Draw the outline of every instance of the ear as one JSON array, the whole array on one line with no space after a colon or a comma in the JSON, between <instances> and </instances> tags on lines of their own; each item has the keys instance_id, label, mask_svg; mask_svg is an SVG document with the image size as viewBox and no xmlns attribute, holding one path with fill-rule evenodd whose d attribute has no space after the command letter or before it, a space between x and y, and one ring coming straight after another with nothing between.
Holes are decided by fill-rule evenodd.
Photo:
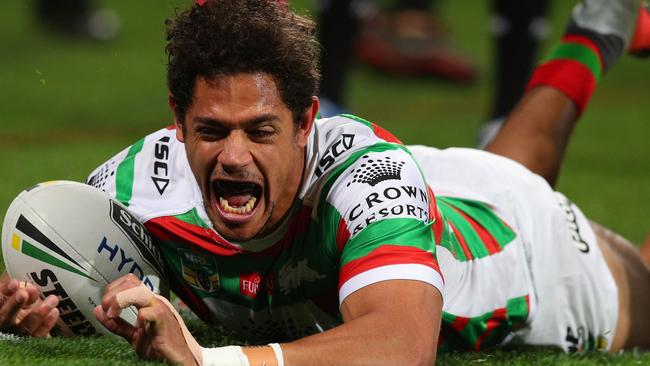
<instances>
[{"instance_id":1,"label":"ear","mask_svg":"<svg viewBox=\"0 0 650 366\"><path fill-rule=\"evenodd\" d=\"M296 134L299 146L303 147L307 146L308 138L310 134L312 129L319 110L319 101L318 97L314 96L312 98L312 104L305 112L303 120L301 121Z\"/></svg>"},{"instance_id":2,"label":"ear","mask_svg":"<svg viewBox=\"0 0 650 366\"><path fill-rule=\"evenodd\" d=\"M178 141L183 143L184 141L183 126L183 121L180 121L178 117L176 103L171 93L169 93L168 96L168 103L173 113L176 131L176 136Z\"/></svg>"}]
</instances>

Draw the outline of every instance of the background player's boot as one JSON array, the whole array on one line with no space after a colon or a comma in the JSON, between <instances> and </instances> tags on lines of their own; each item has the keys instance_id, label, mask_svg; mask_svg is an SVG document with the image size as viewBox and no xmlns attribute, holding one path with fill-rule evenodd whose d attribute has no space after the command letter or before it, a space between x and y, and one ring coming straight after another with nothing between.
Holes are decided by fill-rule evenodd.
<instances>
[{"instance_id":1,"label":"background player's boot","mask_svg":"<svg viewBox=\"0 0 650 366\"><path fill-rule=\"evenodd\" d=\"M461 83L470 83L476 81L478 72L476 67L471 59L453 45L448 32L434 16L428 12L415 10L401 10L388 14L376 13L361 19L361 30L355 46L355 50L359 60L368 65L387 72L405 75L415 75L432 76Z\"/></svg>"},{"instance_id":2,"label":"background player's boot","mask_svg":"<svg viewBox=\"0 0 650 366\"><path fill-rule=\"evenodd\" d=\"M650 2L646 1L643 1L640 8L632 40L630 44L629 53L634 54L632 55L645 57L650 56Z\"/></svg>"}]
</instances>

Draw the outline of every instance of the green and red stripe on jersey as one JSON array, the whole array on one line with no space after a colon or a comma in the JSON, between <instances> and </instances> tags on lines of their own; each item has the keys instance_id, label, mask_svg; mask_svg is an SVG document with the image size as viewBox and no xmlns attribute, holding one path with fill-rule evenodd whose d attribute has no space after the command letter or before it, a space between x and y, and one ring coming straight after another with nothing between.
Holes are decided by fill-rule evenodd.
<instances>
[{"instance_id":1,"label":"green and red stripe on jersey","mask_svg":"<svg viewBox=\"0 0 650 366\"><path fill-rule=\"evenodd\" d=\"M351 235L351 234L345 220L341 216L338 221L337 231L336 238L336 244L339 252L342 252L345 246Z\"/></svg>"},{"instance_id":2,"label":"green and red stripe on jersey","mask_svg":"<svg viewBox=\"0 0 650 366\"><path fill-rule=\"evenodd\" d=\"M170 216L164 216L162 217L154 218L148 221L144 224L151 235L159 241L163 241L179 243L187 243L199 247L217 255L224 256L231 256L239 254L242 250L234 246L215 232L214 230L188 223L176 217Z\"/></svg>"},{"instance_id":3,"label":"green and red stripe on jersey","mask_svg":"<svg viewBox=\"0 0 650 366\"><path fill-rule=\"evenodd\" d=\"M479 351L488 348L498 346L513 329L517 329L524 326L530 312L529 295L508 299L504 307L496 309L475 317L462 317L443 312L441 330L438 343L438 352L444 352L455 350L468 350Z\"/></svg>"},{"instance_id":4,"label":"green and red stripe on jersey","mask_svg":"<svg viewBox=\"0 0 650 366\"><path fill-rule=\"evenodd\" d=\"M516 235L509 225L496 215L488 205L477 201L447 197L438 197L438 207L443 216L445 222L451 226L452 231L446 235L441 245L446 248L460 261L465 261L487 257L502 251L504 247L514 239Z\"/></svg>"},{"instance_id":5,"label":"green and red stripe on jersey","mask_svg":"<svg viewBox=\"0 0 650 366\"><path fill-rule=\"evenodd\" d=\"M543 85L555 88L562 92L574 102L580 115L582 113L595 89L597 83L600 79L604 70L604 63L602 55L596 44L586 36L569 34L564 36L559 43L549 53L535 70L527 86L527 90Z\"/></svg>"},{"instance_id":6,"label":"green and red stripe on jersey","mask_svg":"<svg viewBox=\"0 0 650 366\"><path fill-rule=\"evenodd\" d=\"M415 264L427 266L440 274L440 270L435 254L435 245L430 226L416 219L398 218L392 218L373 223L360 232L345 244L341 257L341 267L339 273L339 288L350 279L357 275L372 269L389 265L406 264Z\"/></svg>"},{"instance_id":7,"label":"green and red stripe on jersey","mask_svg":"<svg viewBox=\"0 0 650 366\"><path fill-rule=\"evenodd\" d=\"M242 253L242 249L238 248L222 237L199 217L195 208L186 213L174 216L165 216L151 219L143 224L157 240L181 243L186 243L191 246L199 247L209 252L222 256L232 256ZM294 208L288 230L279 241L267 249L256 254L264 256L272 256L290 246L296 236L303 235L311 219L311 207L302 205L301 201L297 201Z\"/></svg>"}]
</instances>

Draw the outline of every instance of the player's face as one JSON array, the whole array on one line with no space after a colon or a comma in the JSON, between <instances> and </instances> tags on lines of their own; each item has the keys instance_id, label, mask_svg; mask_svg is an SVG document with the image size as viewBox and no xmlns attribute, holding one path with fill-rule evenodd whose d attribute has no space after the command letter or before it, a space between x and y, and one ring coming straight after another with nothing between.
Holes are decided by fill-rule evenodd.
<instances>
[{"instance_id":1,"label":"player's face","mask_svg":"<svg viewBox=\"0 0 650 366\"><path fill-rule=\"evenodd\" d=\"M189 163L202 192L205 208L216 230L223 236L234 241L244 241L266 233L276 227L291 208L301 182L305 156L305 148L318 106L316 98L300 125L295 124L290 111L283 101L272 77L264 73L228 75L209 80L197 79L193 100L187 111L183 125L177 124L177 137L184 142Z\"/></svg>"}]
</instances>

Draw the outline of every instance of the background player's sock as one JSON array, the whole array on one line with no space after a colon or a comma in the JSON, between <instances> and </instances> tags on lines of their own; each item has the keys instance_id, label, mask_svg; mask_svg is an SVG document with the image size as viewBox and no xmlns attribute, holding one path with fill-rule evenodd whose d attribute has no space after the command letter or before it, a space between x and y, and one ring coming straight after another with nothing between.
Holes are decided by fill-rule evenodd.
<instances>
[{"instance_id":1,"label":"background player's sock","mask_svg":"<svg viewBox=\"0 0 650 366\"><path fill-rule=\"evenodd\" d=\"M584 110L600 78L618 59L629 44L639 8L639 0L584 0L574 8L564 36L560 42L554 47L534 72L528 85L527 89L542 85L550 86L556 88L573 100L577 107L579 115Z\"/></svg>"}]
</instances>

